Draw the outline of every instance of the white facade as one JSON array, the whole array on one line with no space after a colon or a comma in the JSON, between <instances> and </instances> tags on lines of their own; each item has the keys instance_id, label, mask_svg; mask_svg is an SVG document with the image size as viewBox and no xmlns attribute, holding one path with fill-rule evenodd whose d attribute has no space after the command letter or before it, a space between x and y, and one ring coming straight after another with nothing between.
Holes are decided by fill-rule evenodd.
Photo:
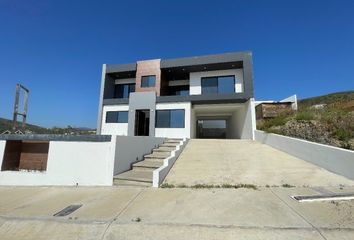
<instances>
[{"instance_id":1,"label":"white facade","mask_svg":"<svg viewBox=\"0 0 354 240\"><path fill-rule=\"evenodd\" d=\"M201 82L201 78L205 77L226 76L232 75L235 76L235 92L238 93L242 93L244 88L243 73L243 69L231 69L229 70L222 70L212 71L198 72L194 72L190 73L190 95L198 95L202 94Z\"/></svg>"},{"instance_id":2,"label":"white facade","mask_svg":"<svg viewBox=\"0 0 354 240\"><path fill-rule=\"evenodd\" d=\"M102 121L101 134L111 134L123 136L127 136L128 134L128 123L106 123L106 113L109 111L127 111L129 110L129 106L127 105L117 105L113 106L109 105L111 106L105 106L103 107L102 116Z\"/></svg>"},{"instance_id":3,"label":"white facade","mask_svg":"<svg viewBox=\"0 0 354 240\"><path fill-rule=\"evenodd\" d=\"M116 136L112 135L110 141L105 142L71 141L50 141L47 162L47 167L45 171L12 171L10 170L0 171L0 186L95 186L112 186L113 182L113 176L119 173L129 170L132 164L138 160L142 160L144 155L149 154L153 148L164 142L164 138L148 137L138 137ZM0 168L1 168L5 152L6 140L0 140Z\"/></svg>"},{"instance_id":4,"label":"white facade","mask_svg":"<svg viewBox=\"0 0 354 240\"><path fill-rule=\"evenodd\" d=\"M50 141L48 155L46 171L0 171L0 185L42 186L46 185L87 186L111 186L113 182L113 172L115 153L115 144L116 138L112 136L112 142L74 142L70 141L66 142L62 141ZM0 141L0 167L2 164L4 153L4 147L7 141Z\"/></svg>"},{"instance_id":5,"label":"white facade","mask_svg":"<svg viewBox=\"0 0 354 240\"><path fill-rule=\"evenodd\" d=\"M189 102L176 102L156 103L155 110L150 106L146 108L150 110L150 114L156 114L155 111L164 110L183 109L185 114L184 124L184 128L156 128L155 123L151 123L154 127L154 132L153 136L167 138L197 138L197 120L221 119L226 121L226 138L235 138L254 139L255 120L254 99L250 99L247 103L203 104L196 105ZM182 86L189 85L190 95L202 95L201 79L204 77L231 76L235 76L235 93L240 93L244 92L244 82L243 69L229 69L227 70L208 71L198 72L191 72L189 75L190 80L177 80L169 81L168 86ZM136 126L128 126L128 124L135 124L132 120L127 123L106 123L106 113L109 111L133 111L128 104L124 105L113 105L103 106L102 115L102 121L101 134L110 134L127 136L129 131ZM115 84L131 83L135 82L133 77L128 79L123 79L115 80ZM138 102L144 102L143 96ZM154 121L155 118L151 118L150 121Z\"/></svg>"},{"instance_id":6,"label":"white facade","mask_svg":"<svg viewBox=\"0 0 354 240\"><path fill-rule=\"evenodd\" d=\"M156 110L166 110L177 109L181 109L185 110L185 120L184 118L185 123L184 128L155 128L155 137L159 137L180 138L190 138L191 115L191 103L189 102L182 102L178 103L160 103L156 104Z\"/></svg>"}]
</instances>

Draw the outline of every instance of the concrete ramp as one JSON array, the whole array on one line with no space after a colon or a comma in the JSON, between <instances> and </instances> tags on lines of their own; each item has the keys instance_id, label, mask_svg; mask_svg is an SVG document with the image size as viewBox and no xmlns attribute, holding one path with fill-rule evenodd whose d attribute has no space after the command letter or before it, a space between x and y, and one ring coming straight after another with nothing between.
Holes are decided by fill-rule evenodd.
<instances>
[{"instance_id":1,"label":"concrete ramp","mask_svg":"<svg viewBox=\"0 0 354 240\"><path fill-rule=\"evenodd\" d=\"M191 139L176 162L164 182L175 185L184 184L190 186L197 184L253 184L257 186L325 186L336 186L343 185L354 186L354 181L330 172L317 166L261 143L250 140L226 140L204 139Z\"/></svg>"}]
</instances>

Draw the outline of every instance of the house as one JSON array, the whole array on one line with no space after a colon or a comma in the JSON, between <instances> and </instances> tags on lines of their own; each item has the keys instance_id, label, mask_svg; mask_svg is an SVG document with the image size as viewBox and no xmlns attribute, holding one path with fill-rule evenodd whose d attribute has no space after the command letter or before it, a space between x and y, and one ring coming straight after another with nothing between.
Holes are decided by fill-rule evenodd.
<instances>
[{"instance_id":1,"label":"house","mask_svg":"<svg viewBox=\"0 0 354 240\"><path fill-rule=\"evenodd\" d=\"M146 136L170 138L221 138L254 139L255 121L252 62L252 52L237 52L212 55L171 59L162 59L144 60L129 64L103 64L97 126L97 134L104 134L130 136Z\"/></svg>"},{"instance_id":2,"label":"house","mask_svg":"<svg viewBox=\"0 0 354 240\"><path fill-rule=\"evenodd\" d=\"M260 119L274 118L282 114L284 114L292 112L297 111L298 106L297 105L297 95L293 95L289 97L279 101L267 100L269 101L255 101L256 117L257 120Z\"/></svg>"}]
</instances>

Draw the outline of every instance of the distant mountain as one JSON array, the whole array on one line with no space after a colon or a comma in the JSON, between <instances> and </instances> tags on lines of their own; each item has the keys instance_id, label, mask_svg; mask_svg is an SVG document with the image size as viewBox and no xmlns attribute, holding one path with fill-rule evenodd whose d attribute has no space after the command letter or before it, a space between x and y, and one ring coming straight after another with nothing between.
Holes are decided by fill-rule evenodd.
<instances>
[{"instance_id":1,"label":"distant mountain","mask_svg":"<svg viewBox=\"0 0 354 240\"><path fill-rule=\"evenodd\" d=\"M36 134L65 134L78 135L95 134L95 129L93 129L85 127L73 127L69 126L65 128L56 127L50 128L45 128L37 125L31 124L26 124L26 132L28 132ZM3 118L0 118L0 134L6 131L7 130L12 130L13 125L11 120ZM18 127L21 127L21 123L19 121L18 123Z\"/></svg>"},{"instance_id":2,"label":"distant mountain","mask_svg":"<svg viewBox=\"0 0 354 240\"><path fill-rule=\"evenodd\" d=\"M341 92L333 93L325 95L303 99L299 101L299 105L302 107L308 107L319 104L323 104L328 105L335 104L339 106L343 105L346 106L350 105L350 103L354 103L354 91L348 91L344 92Z\"/></svg>"},{"instance_id":3,"label":"distant mountain","mask_svg":"<svg viewBox=\"0 0 354 240\"><path fill-rule=\"evenodd\" d=\"M30 124L26 124L26 129L34 133L41 134L43 134L50 133L50 129L44 128L36 125ZM12 120L7 119L3 118L0 118L0 133L2 133L7 130L12 130L13 124ZM19 128L21 125L21 124L19 121L18 124Z\"/></svg>"}]
</instances>

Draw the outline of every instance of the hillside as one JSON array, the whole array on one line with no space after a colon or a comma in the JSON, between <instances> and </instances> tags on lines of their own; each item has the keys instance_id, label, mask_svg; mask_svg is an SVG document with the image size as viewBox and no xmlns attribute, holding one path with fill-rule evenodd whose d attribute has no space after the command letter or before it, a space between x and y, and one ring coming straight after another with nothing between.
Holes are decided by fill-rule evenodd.
<instances>
[{"instance_id":1,"label":"hillside","mask_svg":"<svg viewBox=\"0 0 354 240\"><path fill-rule=\"evenodd\" d=\"M265 131L293 137L344 148L354 150L354 91L349 91L347 92L342 92L304 99L300 100L298 103L298 111L295 113L285 113L273 119L261 120L257 120L257 128Z\"/></svg>"},{"instance_id":2,"label":"hillside","mask_svg":"<svg viewBox=\"0 0 354 240\"><path fill-rule=\"evenodd\" d=\"M30 124L26 124L26 129L34 133L42 134L49 133L50 131L50 129L44 128L36 125ZM0 118L0 133L2 133L7 130L11 130L12 128L12 120L4 119L5 118ZM19 127L21 123L18 123Z\"/></svg>"},{"instance_id":3,"label":"hillside","mask_svg":"<svg viewBox=\"0 0 354 240\"><path fill-rule=\"evenodd\" d=\"M69 126L65 128L54 127L52 128L46 128L31 124L26 124L26 133L45 134L63 134L80 135L95 134L95 129L85 128L86 127L78 128ZM12 121L7 119L1 118L0 119L0 134L7 130L11 130L12 128ZM18 123L18 126L20 126L20 123Z\"/></svg>"}]
</instances>

